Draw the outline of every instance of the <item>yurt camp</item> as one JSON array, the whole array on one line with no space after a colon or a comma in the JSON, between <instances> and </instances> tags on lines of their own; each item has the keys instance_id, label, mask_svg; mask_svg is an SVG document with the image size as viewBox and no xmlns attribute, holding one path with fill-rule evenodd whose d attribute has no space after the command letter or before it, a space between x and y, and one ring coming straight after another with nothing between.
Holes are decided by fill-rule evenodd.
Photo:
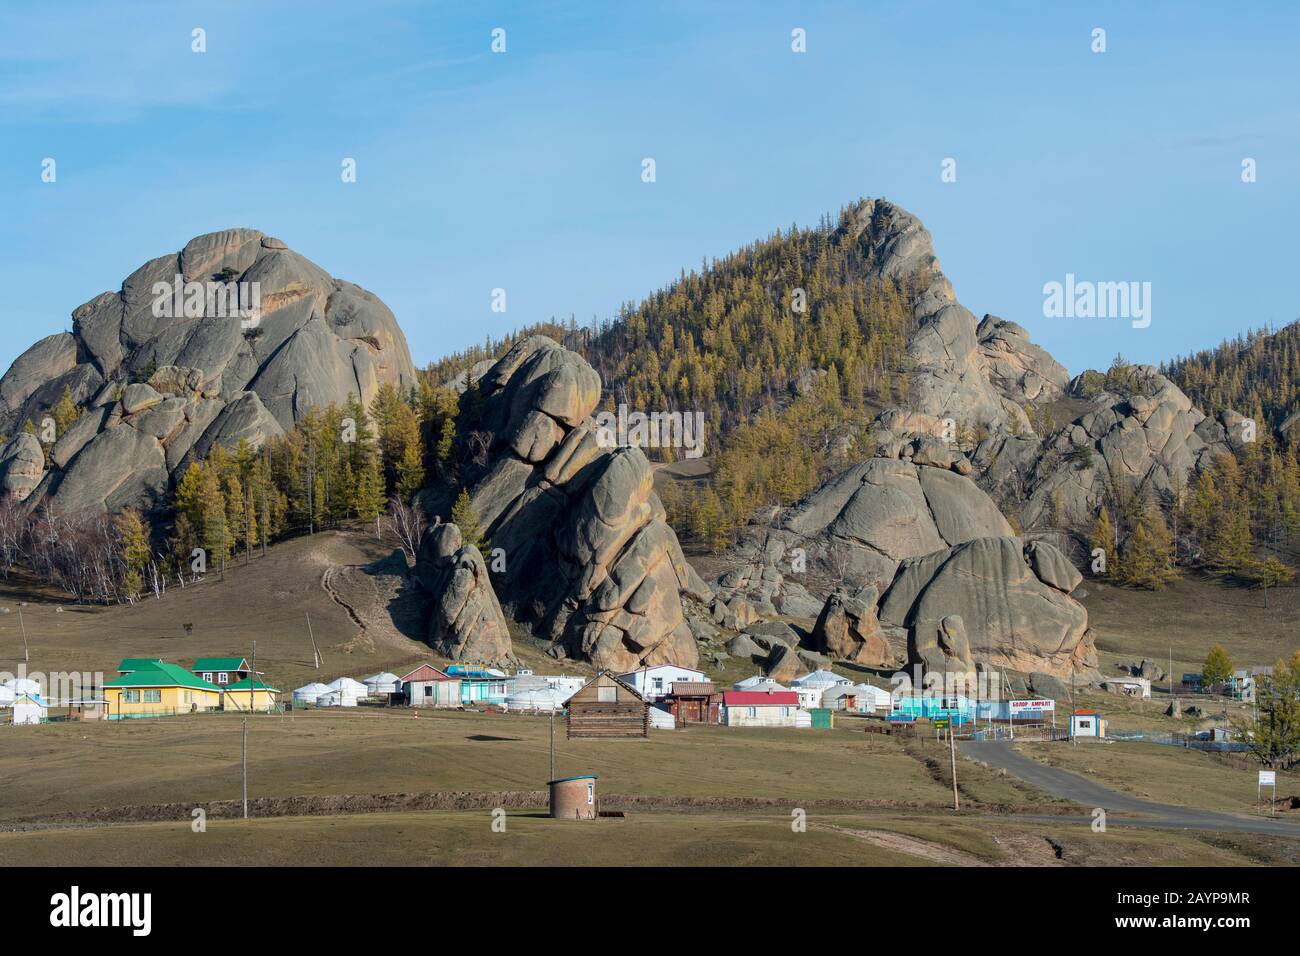
<instances>
[{"instance_id":1,"label":"yurt camp","mask_svg":"<svg viewBox=\"0 0 1300 956\"><path fill-rule=\"evenodd\" d=\"M295 707L306 706L315 706L322 695L330 692L330 687L324 683L313 682L296 689L292 692L292 701Z\"/></svg>"}]
</instances>

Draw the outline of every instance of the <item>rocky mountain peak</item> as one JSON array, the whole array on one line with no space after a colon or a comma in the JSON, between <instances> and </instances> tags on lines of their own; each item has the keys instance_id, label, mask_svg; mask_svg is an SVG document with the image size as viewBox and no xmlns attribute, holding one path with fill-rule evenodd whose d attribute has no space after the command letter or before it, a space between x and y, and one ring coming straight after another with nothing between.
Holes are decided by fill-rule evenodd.
<instances>
[{"instance_id":1,"label":"rocky mountain peak","mask_svg":"<svg viewBox=\"0 0 1300 956\"><path fill-rule=\"evenodd\" d=\"M13 439L0 450L0 485L32 506L55 495L62 510L152 505L193 455L203 455L216 442L234 445L241 437L255 445L292 427L310 407L343 402L352 394L367 404L382 383L413 385L416 375L404 337L393 315L377 296L354 284L335 278L279 240L254 229L231 229L195 237L179 251L150 260L125 279L117 292L104 292L72 311L72 331L48 336L23 353L0 380L0 433L13 436L29 422L35 427L43 463L34 469L32 442ZM66 393L85 413L56 440L41 423ZM45 473L33 488L33 471Z\"/></svg>"}]
</instances>

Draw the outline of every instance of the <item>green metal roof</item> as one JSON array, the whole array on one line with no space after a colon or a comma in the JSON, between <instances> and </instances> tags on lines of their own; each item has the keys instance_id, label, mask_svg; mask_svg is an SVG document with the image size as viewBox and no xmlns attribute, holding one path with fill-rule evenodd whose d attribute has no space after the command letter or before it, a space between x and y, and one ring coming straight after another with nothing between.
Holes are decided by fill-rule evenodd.
<instances>
[{"instance_id":1,"label":"green metal roof","mask_svg":"<svg viewBox=\"0 0 1300 956\"><path fill-rule=\"evenodd\" d=\"M239 657L207 657L197 659L194 664L193 671L234 671L248 669L246 659Z\"/></svg>"},{"instance_id":2,"label":"green metal roof","mask_svg":"<svg viewBox=\"0 0 1300 956\"><path fill-rule=\"evenodd\" d=\"M224 688L226 691L237 690L248 690L250 685L250 679L247 678L228 685ZM256 681L256 690L280 693L279 689L270 686L260 681Z\"/></svg>"},{"instance_id":3,"label":"green metal roof","mask_svg":"<svg viewBox=\"0 0 1300 956\"><path fill-rule=\"evenodd\" d=\"M121 672L135 671L154 668L161 663L161 659L153 658L125 658L120 661L118 670Z\"/></svg>"},{"instance_id":4,"label":"green metal roof","mask_svg":"<svg viewBox=\"0 0 1300 956\"><path fill-rule=\"evenodd\" d=\"M179 665L159 662L155 662L151 666L105 681L103 686L121 688L148 687L172 687L176 686L218 692L219 688L195 675Z\"/></svg>"}]
</instances>

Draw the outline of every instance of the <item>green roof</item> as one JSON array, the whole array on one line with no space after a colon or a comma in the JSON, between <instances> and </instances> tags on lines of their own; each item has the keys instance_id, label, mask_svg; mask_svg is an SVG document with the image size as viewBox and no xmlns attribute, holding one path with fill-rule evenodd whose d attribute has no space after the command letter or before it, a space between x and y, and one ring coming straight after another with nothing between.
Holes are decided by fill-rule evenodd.
<instances>
[{"instance_id":1,"label":"green roof","mask_svg":"<svg viewBox=\"0 0 1300 956\"><path fill-rule=\"evenodd\" d=\"M193 669L194 672L205 671L235 671L248 668L246 659L238 657L209 657L196 659Z\"/></svg>"},{"instance_id":2,"label":"green roof","mask_svg":"<svg viewBox=\"0 0 1300 956\"><path fill-rule=\"evenodd\" d=\"M119 664L118 672L125 672L142 670L155 668L161 663L161 659L153 658L124 658Z\"/></svg>"},{"instance_id":3,"label":"green roof","mask_svg":"<svg viewBox=\"0 0 1300 956\"><path fill-rule=\"evenodd\" d=\"M250 679L247 678L228 685L224 688L226 691L237 690L245 690L249 689ZM279 689L270 686L260 681L256 681L256 690L280 693Z\"/></svg>"},{"instance_id":4,"label":"green roof","mask_svg":"<svg viewBox=\"0 0 1300 956\"><path fill-rule=\"evenodd\" d=\"M130 688L135 687L171 687L176 686L207 690L216 692L220 689L178 665L159 662L155 662L150 666L104 682L104 687Z\"/></svg>"}]
</instances>

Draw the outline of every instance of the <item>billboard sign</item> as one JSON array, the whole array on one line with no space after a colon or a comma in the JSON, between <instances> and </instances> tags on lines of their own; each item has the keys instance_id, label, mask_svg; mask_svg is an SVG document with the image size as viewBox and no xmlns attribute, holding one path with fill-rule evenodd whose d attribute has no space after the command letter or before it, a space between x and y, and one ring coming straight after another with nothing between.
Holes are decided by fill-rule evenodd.
<instances>
[{"instance_id":1,"label":"billboard sign","mask_svg":"<svg viewBox=\"0 0 1300 956\"><path fill-rule=\"evenodd\" d=\"M1026 712L1054 712L1055 706L1055 701L1050 699L1033 699L1029 700L1012 700L1008 702L1011 714L1015 715Z\"/></svg>"}]
</instances>

